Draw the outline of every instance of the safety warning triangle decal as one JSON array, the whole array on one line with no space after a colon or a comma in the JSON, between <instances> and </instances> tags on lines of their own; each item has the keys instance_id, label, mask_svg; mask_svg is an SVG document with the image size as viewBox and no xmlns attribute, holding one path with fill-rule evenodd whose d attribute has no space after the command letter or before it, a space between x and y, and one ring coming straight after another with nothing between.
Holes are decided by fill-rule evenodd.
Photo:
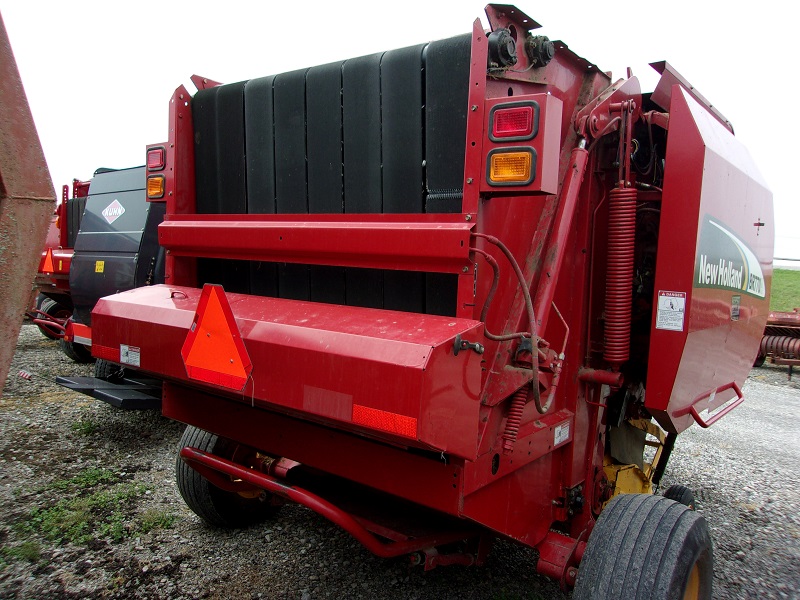
<instances>
[{"instance_id":1,"label":"safety warning triangle decal","mask_svg":"<svg viewBox=\"0 0 800 600\"><path fill-rule=\"evenodd\" d=\"M245 386L252 370L252 365L224 290L220 285L206 284L203 288L192 324L184 343L181 352L188 378L235 390L242 390Z\"/></svg>"},{"instance_id":2,"label":"safety warning triangle decal","mask_svg":"<svg viewBox=\"0 0 800 600\"><path fill-rule=\"evenodd\" d=\"M42 268L42 272L47 273L53 273L55 270L54 266L52 253L52 249L48 248L46 254L43 264Z\"/></svg>"}]
</instances>

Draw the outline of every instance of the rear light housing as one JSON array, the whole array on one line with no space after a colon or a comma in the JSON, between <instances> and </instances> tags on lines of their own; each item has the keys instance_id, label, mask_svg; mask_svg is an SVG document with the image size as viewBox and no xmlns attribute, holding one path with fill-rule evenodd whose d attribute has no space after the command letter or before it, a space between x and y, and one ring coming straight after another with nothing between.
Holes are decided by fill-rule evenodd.
<instances>
[{"instance_id":1,"label":"rear light housing","mask_svg":"<svg viewBox=\"0 0 800 600\"><path fill-rule=\"evenodd\" d=\"M499 104L491 109L489 120L489 136L492 141L497 142L520 141L529 140L537 136L539 123L539 104L534 101L523 101Z\"/></svg>"},{"instance_id":2,"label":"rear light housing","mask_svg":"<svg viewBox=\"0 0 800 600\"><path fill-rule=\"evenodd\" d=\"M165 175L152 175L147 177L147 199L159 199L164 197L165 191Z\"/></svg>"},{"instance_id":3,"label":"rear light housing","mask_svg":"<svg viewBox=\"0 0 800 600\"><path fill-rule=\"evenodd\" d=\"M159 171L165 169L166 159L166 151L164 147L156 147L147 149L147 171Z\"/></svg>"},{"instance_id":4,"label":"rear light housing","mask_svg":"<svg viewBox=\"0 0 800 600\"><path fill-rule=\"evenodd\" d=\"M528 147L509 147L505 148L497 148L491 151L487 158L487 166L486 179L490 186L524 186L533 182L536 171L536 161L537 157L535 149Z\"/></svg>"}]
</instances>

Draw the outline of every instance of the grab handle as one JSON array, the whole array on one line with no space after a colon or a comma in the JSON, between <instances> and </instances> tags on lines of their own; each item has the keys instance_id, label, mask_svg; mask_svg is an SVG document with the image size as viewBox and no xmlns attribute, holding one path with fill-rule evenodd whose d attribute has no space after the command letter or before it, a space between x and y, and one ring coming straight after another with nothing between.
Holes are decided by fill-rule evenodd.
<instances>
[{"instance_id":1,"label":"grab handle","mask_svg":"<svg viewBox=\"0 0 800 600\"><path fill-rule=\"evenodd\" d=\"M676 413L677 416L682 416L688 413L692 416L696 423L703 428L707 428L741 404L745 399L741 390L737 383L734 381L718 387L714 390L710 390L701 394L694 399L688 409L684 409ZM704 419L700 415L696 407L697 404L708 397L733 388L736 395L736 399L725 407Z\"/></svg>"}]
</instances>

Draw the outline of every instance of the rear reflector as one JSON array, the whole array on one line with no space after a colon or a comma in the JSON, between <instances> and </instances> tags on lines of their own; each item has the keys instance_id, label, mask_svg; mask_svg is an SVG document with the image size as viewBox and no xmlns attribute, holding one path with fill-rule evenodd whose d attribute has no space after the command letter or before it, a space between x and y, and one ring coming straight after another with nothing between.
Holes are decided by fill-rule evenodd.
<instances>
[{"instance_id":1,"label":"rear reflector","mask_svg":"<svg viewBox=\"0 0 800 600\"><path fill-rule=\"evenodd\" d=\"M417 434L417 419L412 417L356 404L353 405L352 423L410 438L416 438Z\"/></svg>"},{"instance_id":2,"label":"rear reflector","mask_svg":"<svg viewBox=\"0 0 800 600\"><path fill-rule=\"evenodd\" d=\"M506 103L493 107L490 113L490 121L489 136L492 141L518 141L527 140L535 137L538 132L539 108L538 103L531 101Z\"/></svg>"},{"instance_id":3,"label":"rear reflector","mask_svg":"<svg viewBox=\"0 0 800 600\"><path fill-rule=\"evenodd\" d=\"M206 284L203 288L192 324L183 345L181 353L188 377L200 381L236 390L243 390L252 370L252 365L222 285Z\"/></svg>"},{"instance_id":4,"label":"rear reflector","mask_svg":"<svg viewBox=\"0 0 800 600\"><path fill-rule=\"evenodd\" d=\"M147 167L148 171L159 171L164 169L165 165L165 148L161 147L155 147L157 148L152 148L147 151Z\"/></svg>"},{"instance_id":5,"label":"rear reflector","mask_svg":"<svg viewBox=\"0 0 800 600\"><path fill-rule=\"evenodd\" d=\"M533 148L512 148L508 149L495 149L488 155L487 180L490 185L500 186L507 185L528 185L533 181L536 167L536 156Z\"/></svg>"},{"instance_id":6,"label":"rear reflector","mask_svg":"<svg viewBox=\"0 0 800 600\"><path fill-rule=\"evenodd\" d=\"M147 178L147 195L148 199L158 199L163 197L165 192L165 177L162 175L154 175Z\"/></svg>"},{"instance_id":7,"label":"rear reflector","mask_svg":"<svg viewBox=\"0 0 800 600\"><path fill-rule=\"evenodd\" d=\"M45 258L42 266L41 271L45 273L54 273L55 269L53 261L52 251L49 247L46 252Z\"/></svg>"}]
</instances>

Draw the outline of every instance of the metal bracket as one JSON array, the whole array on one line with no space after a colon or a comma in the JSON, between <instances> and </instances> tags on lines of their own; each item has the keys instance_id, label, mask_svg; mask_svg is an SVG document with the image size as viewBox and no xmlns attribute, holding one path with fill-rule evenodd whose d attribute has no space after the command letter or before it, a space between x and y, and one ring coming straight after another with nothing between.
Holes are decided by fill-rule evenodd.
<instances>
[{"instance_id":1,"label":"metal bracket","mask_svg":"<svg viewBox=\"0 0 800 600\"><path fill-rule=\"evenodd\" d=\"M479 354L483 354L485 349L483 345L477 342L472 343L466 340L462 339L460 334L457 334L454 341L454 351L453 349L454 356L457 356L460 351L467 350L472 350Z\"/></svg>"},{"instance_id":2,"label":"metal bracket","mask_svg":"<svg viewBox=\"0 0 800 600\"><path fill-rule=\"evenodd\" d=\"M533 357L533 344L531 338L527 337L524 337L520 339L515 352L515 360L518 361L521 354L529 354ZM525 360L524 362L526 363L529 361Z\"/></svg>"}]
</instances>

